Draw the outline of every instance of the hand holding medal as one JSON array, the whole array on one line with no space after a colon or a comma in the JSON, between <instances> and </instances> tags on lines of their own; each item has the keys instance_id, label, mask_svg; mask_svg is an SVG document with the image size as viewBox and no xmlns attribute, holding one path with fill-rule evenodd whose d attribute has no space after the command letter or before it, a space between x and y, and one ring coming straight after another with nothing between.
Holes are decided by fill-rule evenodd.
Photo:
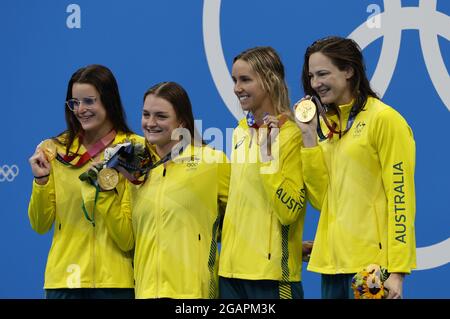
<instances>
[{"instance_id":1,"label":"hand holding medal","mask_svg":"<svg viewBox=\"0 0 450 319\"><path fill-rule=\"evenodd\" d=\"M302 123L307 123L309 122L315 117L316 113L316 106L312 100L310 99L304 98L297 102L294 107L295 111L295 115L296 119Z\"/></svg>"},{"instance_id":2,"label":"hand holding medal","mask_svg":"<svg viewBox=\"0 0 450 319\"><path fill-rule=\"evenodd\" d=\"M269 115L268 113L265 113L263 117L263 124L259 128L258 132L257 141L261 151L261 161L265 162L271 159L271 146L272 142L275 137L272 132L277 132L274 134L278 134L278 130L272 130L272 128L278 128L279 123L277 117Z\"/></svg>"},{"instance_id":3,"label":"hand holding medal","mask_svg":"<svg viewBox=\"0 0 450 319\"><path fill-rule=\"evenodd\" d=\"M272 144L275 140L279 133L279 130L284 123L288 120L288 116L283 113L276 116L265 113L263 119L264 123L259 127L258 138L258 143L260 147L261 153L261 160L264 162L271 160L272 154Z\"/></svg>"},{"instance_id":4,"label":"hand holding medal","mask_svg":"<svg viewBox=\"0 0 450 319\"><path fill-rule=\"evenodd\" d=\"M29 162L31 166L33 175L37 184L43 185L47 183L49 175L51 170L51 166L50 162L56 157L57 152L55 143L51 139L47 139L39 144L36 149L35 153L30 157Z\"/></svg>"},{"instance_id":5,"label":"hand holding medal","mask_svg":"<svg viewBox=\"0 0 450 319\"><path fill-rule=\"evenodd\" d=\"M302 134L303 145L306 147L313 147L317 145L317 138L318 116L315 115L318 114L316 104L312 100L311 96L307 95L296 103L294 106L295 119L297 124L301 130Z\"/></svg>"},{"instance_id":6,"label":"hand holding medal","mask_svg":"<svg viewBox=\"0 0 450 319\"><path fill-rule=\"evenodd\" d=\"M45 155L48 161L50 162L56 157L57 151L56 145L52 139L47 139L40 143L38 147Z\"/></svg>"}]
</instances>

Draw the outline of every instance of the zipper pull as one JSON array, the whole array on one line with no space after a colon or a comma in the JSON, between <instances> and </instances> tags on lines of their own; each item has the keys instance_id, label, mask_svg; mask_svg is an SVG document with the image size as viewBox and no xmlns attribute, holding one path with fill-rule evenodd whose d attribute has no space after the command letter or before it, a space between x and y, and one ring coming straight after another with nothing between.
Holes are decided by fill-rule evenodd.
<instances>
[{"instance_id":1,"label":"zipper pull","mask_svg":"<svg viewBox=\"0 0 450 319\"><path fill-rule=\"evenodd\" d=\"M166 168L164 167L163 173L163 177L167 176L166 175Z\"/></svg>"}]
</instances>

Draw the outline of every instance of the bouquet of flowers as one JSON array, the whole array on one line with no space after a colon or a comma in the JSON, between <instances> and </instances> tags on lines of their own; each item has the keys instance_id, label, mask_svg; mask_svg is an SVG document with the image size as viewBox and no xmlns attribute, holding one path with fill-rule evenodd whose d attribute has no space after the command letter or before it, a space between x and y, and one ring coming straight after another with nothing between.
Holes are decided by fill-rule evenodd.
<instances>
[{"instance_id":1,"label":"bouquet of flowers","mask_svg":"<svg viewBox=\"0 0 450 319\"><path fill-rule=\"evenodd\" d=\"M355 299L381 299L386 298L388 294L388 290L384 286L384 282L388 279L389 275L388 271L384 268L376 264L371 264L361 271L356 274L355 275L352 280L352 287L354 294Z\"/></svg>"},{"instance_id":2,"label":"bouquet of flowers","mask_svg":"<svg viewBox=\"0 0 450 319\"><path fill-rule=\"evenodd\" d=\"M145 146L138 143L134 144L130 142L126 142L121 144L117 144L104 150L104 161L93 166L87 171L79 176L80 180L88 182L96 187L99 187L103 190L111 190L115 188L119 180L118 172L122 173L128 180L135 184L140 184L144 181L138 180L148 172L148 168L151 162L151 158Z\"/></svg>"}]
</instances>

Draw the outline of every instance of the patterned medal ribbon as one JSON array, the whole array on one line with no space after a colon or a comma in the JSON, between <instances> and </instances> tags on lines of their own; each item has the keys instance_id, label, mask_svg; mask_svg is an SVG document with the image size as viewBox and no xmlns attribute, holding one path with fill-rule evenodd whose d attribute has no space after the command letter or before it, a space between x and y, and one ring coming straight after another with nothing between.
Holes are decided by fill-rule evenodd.
<instances>
[{"instance_id":1,"label":"patterned medal ribbon","mask_svg":"<svg viewBox=\"0 0 450 319\"><path fill-rule=\"evenodd\" d=\"M352 126L357 114L358 114L358 110L356 104L354 104L350 112L345 131L340 130L336 130L337 124L334 122L331 124L326 115L326 111L325 107L321 104L320 100L316 96L312 96L312 98L316 104L319 113L323 119L330 132L325 136L322 130L320 125L320 121L318 121L317 132L319 137L321 141L330 138L332 138L333 134L339 134L340 138L351 129ZM340 123L341 121L341 112L338 106L335 110L336 112Z\"/></svg>"},{"instance_id":2,"label":"patterned medal ribbon","mask_svg":"<svg viewBox=\"0 0 450 319\"><path fill-rule=\"evenodd\" d=\"M261 128L265 128L268 126L265 123L260 126L258 126L252 112L248 112L246 118L247 124L249 127L257 129ZM284 123L288 120L288 115L284 114L286 113L282 113L276 116L279 121L279 128L281 128ZM250 137L249 148L252 146L253 136L254 131L250 129ZM270 114L266 112L265 114L264 112L263 118L268 115ZM268 136L270 133L270 127L268 130Z\"/></svg>"},{"instance_id":3,"label":"patterned medal ribbon","mask_svg":"<svg viewBox=\"0 0 450 319\"><path fill-rule=\"evenodd\" d=\"M83 154L78 154L78 152L82 143L82 135L79 136L79 145L77 150L74 155L63 155L57 154L57 160L66 165L70 165L77 168L82 166L92 158L94 157L102 151L114 140L117 132L113 129L105 136L98 141ZM72 162L78 157L78 161L75 163Z\"/></svg>"}]
</instances>

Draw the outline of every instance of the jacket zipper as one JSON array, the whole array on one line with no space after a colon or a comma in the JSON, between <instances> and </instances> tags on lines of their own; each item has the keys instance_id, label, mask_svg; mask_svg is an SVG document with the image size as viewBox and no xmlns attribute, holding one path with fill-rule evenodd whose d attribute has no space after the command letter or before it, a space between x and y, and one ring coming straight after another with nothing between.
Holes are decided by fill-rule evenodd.
<instances>
[{"instance_id":1,"label":"jacket zipper","mask_svg":"<svg viewBox=\"0 0 450 319\"><path fill-rule=\"evenodd\" d=\"M197 264L198 270L198 281L200 288L200 292L201 290L202 284L201 286L202 280L201 276L202 272L201 270L202 262L202 258L201 251L202 253L201 244L201 235L199 232L198 237L198 266Z\"/></svg>"},{"instance_id":2,"label":"jacket zipper","mask_svg":"<svg viewBox=\"0 0 450 319\"><path fill-rule=\"evenodd\" d=\"M239 159L239 155L238 151L234 152L235 149L234 148L232 152L235 153L231 155L232 160L236 161ZM234 278L233 269L232 264L233 266L233 262L231 257L229 260L229 264L231 272L231 278ZM234 251L235 241L234 235L232 238L232 241L230 245L230 251L232 252ZM246 168L245 163L244 161L242 168L242 172L240 177L244 175ZM239 178L239 183L237 189L240 189L241 183L242 185L242 178ZM239 193L236 194L240 197L238 197L238 203L241 199L241 197ZM245 147L245 138L243 144L244 149ZM231 180L231 175L230 178Z\"/></svg>"},{"instance_id":3,"label":"jacket zipper","mask_svg":"<svg viewBox=\"0 0 450 319\"><path fill-rule=\"evenodd\" d=\"M156 272L156 298L159 298L159 280L161 276L160 275L160 219L161 209L161 205L163 190L165 183L165 179L163 178L157 194L158 202L158 209L155 211L157 212L156 217L156 236L157 246L156 244L157 250ZM165 177L167 169L166 168L166 164L163 164L163 171L162 176Z\"/></svg>"},{"instance_id":4,"label":"jacket zipper","mask_svg":"<svg viewBox=\"0 0 450 319\"><path fill-rule=\"evenodd\" d=\"M334 202L334 200L339 194L336 195L336 193L334 190L334 180L332 180L330 175L330 189L331 187L330 195L333 196L329 202L333 205L332 210L330 210L334 212L333 220L334 219L333 223L334 223L332 230L333 230L332 235L332 236L329 235L328 239L331 243L330 239L335 237L334 236L336 226L338 214L336 206ZM339 145L337 142L335 142L334 136L332 136L331 141L334 145L331 152L330 153L331 159L332 171L335 171L335 154ZM336 259L336 253L334 249L332 251L332 256L336 275L337 273L338 275L339 271Z\"/></svg>"},{"instance_id":5,"label":"jacket zipper","mask_svg":"<svg viewBox=\"0 0 450 319\"><path fill-rule=\"evenodd\" d=\"M379 229L378 218L376 205L374 205L375 220L376 224L378 244L380 250L382 249L381 238Z\"/></svg>"},{"instance_id":6,"label":"jacket zipper","mask_svg":"<svg viewBox=\"0 0 450 319\"><path fill-rule=\"evenodd\" d=\"M93 264L93 271L92 282L93 288L96 288L95 276L96 270L95 255L95 251L96 233L95 224L93 224L93 237L92 252L93 258L92 256Z\"/></svg>"}]
</instances>

